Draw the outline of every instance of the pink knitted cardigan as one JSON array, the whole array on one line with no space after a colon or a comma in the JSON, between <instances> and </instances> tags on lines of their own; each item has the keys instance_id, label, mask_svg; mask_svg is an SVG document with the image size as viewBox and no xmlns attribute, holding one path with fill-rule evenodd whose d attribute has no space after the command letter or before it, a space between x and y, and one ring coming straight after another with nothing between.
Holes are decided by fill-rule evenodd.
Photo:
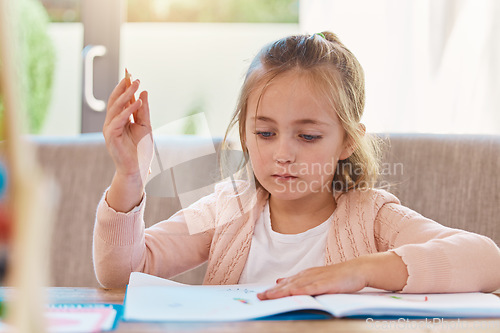
<instances>
[{"instance_id":1,"label":"pink knitted cardigan","mask_svg":"<svg viewBox=\"0 0 500 333\"><path fill-rule=\"evenodd\" d=\"M167 278L197 266L208 260L208 267L203 284L237 284L248 257L255 223L263 210L269 195L264 189L251 190L243 183L234 184L222 183L217 185L214 193L201 199L168 219L145 229L143 220L145 196L138 210L127 213L118 213L107 205L104 195L98 206L95 226L93 255L95 272L99 282L105 287L124 287L131 272L139 271ZM366 191L356 190L333 193L337 206L328 235L325 253L325 265L343 262L362 255L384 251L392 251L399 255L407 266L409 277L402 291L411 293L493 291L500 288L500 250L492 240L484 236L443 226L401 205L398 199L384 190L371 189Z\"/></svg>"}]
</instances>

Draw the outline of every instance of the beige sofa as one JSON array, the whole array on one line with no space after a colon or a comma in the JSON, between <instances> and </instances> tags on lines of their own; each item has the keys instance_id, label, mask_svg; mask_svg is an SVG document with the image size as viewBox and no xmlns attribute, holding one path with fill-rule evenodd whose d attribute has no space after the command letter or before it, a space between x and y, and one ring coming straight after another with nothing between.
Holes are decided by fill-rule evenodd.
<instances>
[{"instance_id":1,"label":"beige sofa","mask_svg":"<svg viewBox=\"0 0 500 333\"><path fill-rule=\"evenodd\" d=\"M383 137L386 144L380 185L398 196L403 204L442 224L487 235L500 244L500 149L500 136L395 134ZM51 286L98 286L93 270L92 259L92 234L97 203L112 179L114 167L108 154L101 134L87 134L76 137L37 137L31 138L37 148L40 163L46 172L54 176L60 188L60 199L51 239ZM217 148L221 140L189 136L156 138L159 151L173 158L187 160L192 152L199 155ZM178 198L161 198L150 195L147 202L145 217L148 226L168 217L182 207ZM181 282L198 283L202 280L204 265L194 270L177 277ZM202 170L187 170L193 174L192 182L204 176L207 170L216 167L204 164Z\"/></svg>"}]
</instances>

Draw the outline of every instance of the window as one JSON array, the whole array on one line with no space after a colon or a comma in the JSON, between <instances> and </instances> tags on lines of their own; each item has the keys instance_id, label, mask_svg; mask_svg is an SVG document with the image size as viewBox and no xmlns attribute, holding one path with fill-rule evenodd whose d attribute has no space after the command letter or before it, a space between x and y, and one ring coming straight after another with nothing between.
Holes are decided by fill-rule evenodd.
<instances>
[{"instance_id":1,"label":"window","mask_svg":"<svg viewBox=\"0 0 500 333\"><path fill-rule=\"evenodd\" d=\"M128 0L127 5L128 6L127 17L127 22L193 22L216 23L234 23L238 22L251 23L298 23L298 18L299 0L172 0L168 1L162 0Z\"/></svg>"},{"instance_id":2,"label":"window","mask_svg":"<svg viewBox=\"0 0 500 333\"><path fill-rule=\"evenodd\" d=\"M141 89L149 90L152 122L154 130L172 123L178 124L168 130L177 133L197 133L209 131L212 136L222 136L230 120L245 71L256 52L266 43L280 37L299 32L298 16L299 10L299 0L127 0L127 20L121 25L119 72L121 76L126 66L134 77L141 79ZM78 0L42 0L52 21L49 29L58 53L58 57L52 103L42 134L55 135L78 134L80 130L82 101L81 92L82 69L81 54L83 46L82 3ZM194 114L203 115L195 118L187 117ZM199 123L199 119L207 119L205 124ZM112 78L115 85L120 77ZM102 6L96 5L96 10L102 10ZM100 3L95 0L84 0L88 2ZM96 98L101 92L95 91Z\"/></svg>"}]
</instances>

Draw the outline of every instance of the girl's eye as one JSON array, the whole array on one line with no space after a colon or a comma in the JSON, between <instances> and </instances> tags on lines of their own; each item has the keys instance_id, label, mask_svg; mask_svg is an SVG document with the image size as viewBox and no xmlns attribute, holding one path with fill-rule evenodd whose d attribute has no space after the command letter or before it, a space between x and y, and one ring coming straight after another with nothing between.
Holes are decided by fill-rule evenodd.
<instances>
[{"instance_id":1,"label":"girl's eye","mask_svg":"<svg viewBox=\"0 0 500 333\"><path fill-rule=\"evenodd\" d=\"M321 136L319 135L314 135L300 134L302 135L298 135L306 141L308 142L312 142L317 140L321 138Z\"/></svg>"},{"instance_id":2,"label":"girl's eye","mask_svg":"<svg viewBox=\"0 0 500 333\"><path fill-rule=\"evenodd\" d=\"M271 137L275 135L273 134L275 133L262 131L258 131L253 133L256 134L256 135L266 139Z\"/></svg>"}]
</instances>

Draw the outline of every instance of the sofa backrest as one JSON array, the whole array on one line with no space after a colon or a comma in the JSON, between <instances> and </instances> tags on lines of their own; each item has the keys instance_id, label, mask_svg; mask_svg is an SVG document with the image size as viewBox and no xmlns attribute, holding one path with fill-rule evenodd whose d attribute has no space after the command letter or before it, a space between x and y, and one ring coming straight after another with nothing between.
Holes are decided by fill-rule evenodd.
<instances>
[{"instance_id":1,"label":"sofa backrest","mask_svg":"<svg viewBox=\"0 0 500 333\"><path fill-rule=\"evenodd\" d=\"M385 137L386 147L382 165L381 186L388 186L388 190L399 198L404 205L435 221L447 226L475 232L492 238L498 245L500 241L500 136L472 135L391 134Z\"/></svg>"},{"instance_id":2,"label":"sofa backrest","mask_svg":"<svg viewBox=\"0 0 500 333\"><path fill-rule=\"evenodd\" d=\"M382 166L381 185L400 198L403 204L442 224L487 235L500 244L500 225L498 221L500 214L500 178L498 174L500 167L500 136L467 136L398 134L385 137L386 151ZM41 165L46 172L54 177L60 188L60 200L52 233L51 262L51 286L89 287L98 286L94 274L92 262L92 235L97 204L111 181L114 171L114 165L108 154L101 134L86 134L77 137L59 138L33 137ZM221 140L188 136L155 138L161 155L172 157L171 161L187 160L218 149ZM167 218L180 209L181 205L179 198L173 197L161 198L148 195L145 217L147 227ZM201 283L206 265L178 276L175 280L187 283ZM194 181L200 175L198 165L192 172ZM168 168L168 162L161 167Z\"/></svg>"}]
</instances>

